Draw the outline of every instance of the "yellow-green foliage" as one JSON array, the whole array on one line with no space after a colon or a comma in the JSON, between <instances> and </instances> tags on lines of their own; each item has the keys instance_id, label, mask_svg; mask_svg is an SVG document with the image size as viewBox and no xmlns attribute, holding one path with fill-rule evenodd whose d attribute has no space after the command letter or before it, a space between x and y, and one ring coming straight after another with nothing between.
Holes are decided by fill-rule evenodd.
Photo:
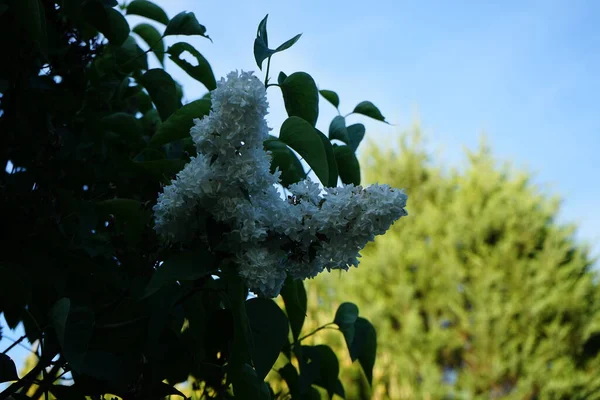
<instances>
[{"instance_id":1,"label":"yellow-green foliage","mask_svg":"<svg viewBox=\"0 0 600 400\"><path fill-rule=\"evenodd\" d=\"M468 154L467 166L459 170L447 170L435 164L425 150L417 127L412 135L404 136L397 147L371 145L362 163L366 183L380 182L407 189L409 216L365 249L360 267L343 274L333 273L311 281L307 286L309 293L318 293L324 303L355 302L363 315L370 319L377 328L378 346L373 398L408 399L600 399L600 364L596 332L600 331L600 298L587 248L573 240L574 227L556 223L559 200L541 192L531 182L529 174L495 162L486 146ZM324 324L332 319L320 312L331 308L309 301L308 318ZM343 376L348 398L358 398L357 375L346 372Z\"/></svg>"}]
</instances>

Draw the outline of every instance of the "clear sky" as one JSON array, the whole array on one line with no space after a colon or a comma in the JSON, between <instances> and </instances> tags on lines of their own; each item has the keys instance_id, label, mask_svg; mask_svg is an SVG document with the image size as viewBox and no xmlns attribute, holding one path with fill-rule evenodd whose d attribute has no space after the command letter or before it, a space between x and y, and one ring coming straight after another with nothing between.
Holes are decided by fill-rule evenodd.
<instances>
[{"instance_id":1,"label":"clear sky","mask_svg":"<svg viewBox=\"0 0 600 400\"><path fill-rule=\"evenodd\" d=\"M273 48L298 33L304 34L293 48L273 58L273 73L304 71L312 75L321 89L332 89L340 95L342 112L348 113L361 100L372 100L395 127L362 118L370 138L394 142L394 136L411 126L417 117L433 148L443 148L445 160L456 166L462 159L463 145L473 149L484 131L497 157L509 160L534 172L537 181L565 198L562 220L580 223L579 238L600 243L600 87L600 2L595 0L531 1L341 1L334 0L201 2L197 0L155 0L171 17L182 10L193 11L215 43L202 38L176 38L169 41L188 40L209 60L218 79L233 69L257 70L252 51L257 24L268 13L269 39ZM166 69L184 86L188 101L201 97L206 90L169 62ZM286 116L278 88L269 88L271 114L269 119L276 132ZM334 109L323 102L318 127L325 132L334 114ZM20 361L27 352L18 347L11 355ZM10 342L2 340L0 348L6 348ZM593 249L598 255L600 245Z\"/></svg>"}]
</instances>

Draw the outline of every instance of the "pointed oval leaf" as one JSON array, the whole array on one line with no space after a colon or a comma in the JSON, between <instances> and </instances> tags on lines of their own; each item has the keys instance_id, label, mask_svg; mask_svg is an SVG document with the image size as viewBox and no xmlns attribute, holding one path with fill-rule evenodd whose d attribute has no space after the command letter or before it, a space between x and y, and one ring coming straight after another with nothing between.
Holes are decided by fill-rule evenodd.
<instances>
[{"instance_id":1,"label":"pointed oval leaf","mask_svg":"<svg viewBox=\"0 0 600 400\"><path fill-rule=\"evenodd\" d=\"M274 173L277 167L281 172L281 184L286 187L292 184L300 181L304 179L306 174L301 163L295 154L289 149L285 143L274 137L271 137L263 142L264 150L270 152L271 156L271 165L270 172Z\"/></svg>"},{"instance_id":2,"label":"pointed oval leaf","mask_svg":"<svg viewBox=\"0 0 600 400\"><path fill-rule=\"evenodd\" d=\"M340 103L339 97L336 92L329 90L320 90L319 93L329 102L335 107L338 108Z\"/></svg>"},{"instance_id":3,"label":"pointed oval leaf","mask_svg":"<svg viewBox=\"0 0 600 400\"><path fill-rule=\"evenodd\" d=\"M297 35L290 39L285 42L279 46L275 49L275 52L280 52L285 50L289 48L295 44L299 39L302 35L303 34L297 34Z\"/></svg>"},{"instance_id":4,"label":"pointed oval leaf","mask_svg":"<svg viewBox=\"0 0 600 400\"><path fill-rule=\"evenodd\" d=\"M355 324L355 336L350 351L351 360L358 360L365 374L370 385L372 384L373 370L376 358L377 344L377 338L375 329L369 321L359 316Z\"/></svg>"},{"instance_id":5,"label":"pointed oval leaf","mask_svg":"<svg viewBox=\"0 0 600 400\"><path fill-rule=\"evenodd\" d=\"M19 24L20 23L27 33L32 42L36 43L43 52L45 50L47 42L46 19L44 7L40 0L21 0L9 2Z\"/></svg>"},{"instance_id":6,"label":"pointed oval leaf","mask_svg":"<svg viewBox=\"0 0 600 400\"><path fill-rule=\"evenodd\" d=\"M302 352L303 358L301 366L300 384L302 389L306 390L309 385L317 385L326 389L331 399L334 394L343 396L343 387L340 388L338 374L339 376L339 362L336 355L330 347L326 345L318 345L316 346L302 346Z\"/></svg>"},{"instance_id":7,"label":"pointed oval leaf","mask_svg":"<svg viewBox=\"0 0 600 400\"><path fill-rule=\"evenodd\" d=\"M257 30L257 35L254 41L254 54L256 63L260 70L262 70L262 64L266 58L270 57L275 51L269 49L268 46L267 23L268 13L259 24Z\"/></svg>"},{"instance_id":8,"label":"pointed oval leaf","mask_svg":"<svg viewBox=\"0 0 600 400\"><path fill-rule=\"evenodd\" d=\"M359 162L352 148L346 145L342 146L333 145L333 148L338 169L341 180L345 184L353 184L357 186L360 185L361 178Z\"/></svg>"},{"instance_id":9,"label":"pointed oval leaf","mask_svg":"<svg viewBox=\"0 0 600 400\"><path fill-rule=\"evenodd\" d=\"M278 84L280 85L287 79L287 75L283 72L280 72L278 76Z\"/></svg>"},{"instance_id":10,"label":"pointed oval leaf","mask_svg":"<svg viewBox=\"0 0 600 400\"><path fill-rule=\"evenodd\" d=\"M168 24L163 35L164 36L180 35L193 36L202 36L210 40L210 37L206 33L206 28L198 22L197 18L193 12L181 12L171 19Z\"/></svg>"},{"instance_id":11,"label":"pointed oval leaf","mask_svg":"<svg viewBox=\"0 0 600 400\"><path fill-rule=\"evenodd\" d=\"M142 148L146 144L143 138L142 126L138 120L133 115L122 112L118 112L105 117L100 121L104 129L116 133L121 138L136 148Z\"/></svg>"},{"instance_id":12,"label":"pointed oval leaf","mask_svg":"<svg viewBox=\"0 0 600 400\"><path fill-rule=\"evenodd\" d=\"M82 10L86 20L96 29L103 34L112 45L121 46L129 36L130 30L129 24L123 15L115 9L106 7L99 2L86 2L83 7Z\"/></svg>"},{"instance_id":13,"label":"pointed oval leaf","mask_svg":"<svg viewBox=\"0 0 600 400\"><path fill-rule=\"evenodd\" d=\"M322 141L314 127L303 119L298 117L292 116L285 120L281 127L279 139L297 152L308 164L313 170L322 183L325 184L329 182L329 167L324 146Z\"/></svg>"},{"instance_id":14,"label":"pointed oval leaf","mask_svg":"<svg viewBox=\"0 0 600 400\"><path fill-rule=\"evenodd\" d=\"M164 61L165 49L163 40L161 35L155 27L146 23L142 23L135 26L132 31L140 36L149 47L155 54L161 65L164 65Z\"/></svg>"},{"instance_id":15,"label":"pointed oval leaf","mask_svg":"<svg viewBox=\"0 0 600 400\"><path fill-rule=\"evenodd\" d=\"M207 89L212 90L216 89L216 81L211 67L207 60L191 45L183 42L179 42L169 47L167 51L172 61L185 71L193 78L204 84ZM189 52L197 61L197 65L193 65L181 57L182 53L186 52Z\"/></svg>"},{"instance_id":16,"label":"pointed oval leaf","mask_svg":"<svg viewBox=\"0 0 600 400\"><path fill-rule=\"evenodd\" d=\"M0 353L0 383L19 380L16 368L15 362L6 354Z\"/></svg>"},{"instance_id":17,"label":"pointed oval leaf","mask_svg":"<svg viewBox=\"0 0 600 400\"><path fill-rule=\"evenodd\" d=\"M330 187L337 187L339 175L336 161L332 143L322 132L317 129L315 129L319 135L323 144L325 150L327 161L329 168L328 182L323 186Z\"/></svg>"},{"instance_id":18,"label":"pointed oval leaf","mask_svg":"<svg viewBox=\"0 0 600 400\"><path fill-rule=\"evenodd\" d=\"M360 114L370 117L379 121L386 122L384 117L379 110L374 104L369 101L363 101L357 105L353 111L353 113Z\"/></svg>"},{"instance_id":19,"label":"pointed oval leaf","mask_svg":"<svg viewBox=\"0 0 600 400\"><path fill-rule=\"evenodd\" d=\"M348 145L356 152L357 149L365 134L365 125L358 123L349 126L346 128L348 136Z\"/></svg>"},{"instance_id":20,"label":"pointed oval leaf","mask_svg":"<svg viewBox=\"0 0 600 400\"><path fill-rule=\"evenodd\" d=\"M253 345L251 354L253 362L258 378L262 381L267 375L275 363L283 347L287 343L288 337L288 321L284 313L280 308L273 300L262 298L255 298L246 302L246 310L250 327Z\"/></svg>"},{"instance_id":21,"label":"pointed oval leaf","mask_svg":"<svg viewBox=\"0 0 600 400\"><path fill-rule=\"evenodd\" d=\"M303 324L305 320L307 307L307 298L305 289L302 280L295 280L288 276L284 284L280 293L282 297L294 340L297 340L301 332Z\"/></svg>"},{"instance_id":22,"label":"pointed oval leaf","mask_svg":"<svg viewBox=\"0 0 600 400\"><path fill-rule=\"evenodd\" d=\"M81 370L88 348L92 335L94 327L95 319L93 311L87 307L77 306L71 306L68 317L66 322L64 338L64 343L62 347L62 353L68 362L70 367L77 372Z\"/></svg>"},{"instance_id":23,"label":"pointed oval leaf","mask_svg":"<svg viewBox=\"0 0 600 400\"><path fill-rule=\"evenodd\" d=\"M290 117L295 116L299 117L307 121L314 127L317 121L319 112L318 106L319 96L318 90L314 79L308 74L304 72L297 72L288 76L280 85L282 92L287 113Z\"/></svg>"},{"instance_id":24,"label":"pointed oval leaf","mask_svg":"<svg viewBox=\"0 0 600 400\"><path fill-rule=\"evenodd\" d=\"M129 36L122 45L115 50L115 57L116 61L119 65L119 69L126 73L130 73L137 69L138 70L147 70L148 68L147 55L138 45L135 39L131 36Z\"/></svg>"},{"instance_id":25,"label":"pointed oval leaf","mask_svg":"<svg viewBox=\"0 0 600 400\"><path fill-rule=\"evenodd\" d=\"M216 271L217 267L215 258L211 253L203 249L184 252L175 254L166 260L154 273L144 292L144 297L148 297L166 285L178 281L193 281L208 275Z\"/></svg>"},{"instance_id":26,"label":"pointed oval leaf","mask_svg":"<svg viewBox=\"0 0 600 400\"><path fill-rule=\"evenodd\" d=\"M341 141L348 145L349 141L348 133L346 127L346 122L344 116L339 116L334 117L330 124L329 129L329 139L331 140L336 139Z\"/></svg>"},{"instance_id":27,"label":"pointed oval leaf","mask_svg":"<svg viewBox=\"0 0 600 400\"><path fill-rule=\"evenodd\" d=\"M185 138L189 136L190 130L194 124L193 120L196 118L201 118L210 113L211 104L210 99L199 99L185 105L176 111L165 121L158 128L156 132L150 141L149 145L154 146L159 146Z\"/></svg>"},{"instance_id":28,"label":"pointed oval leaf","mask_svg":"<svg viewBox=\"0 0 600 400\"><path fill-rule=\"evenodd\" d=\"M161 23L165 25L169 24L169 19L167 15L163 9L154 3L147 0L135 0L127 5L126 15L138 15Z\"/></svg>"},{"instance_id":29,"label":"pointed oval leaf","mask_svg":"<svg viewBox=\"0 0 600 400\"><path fill-rule=\"evenodd\" d=\"M145 87L157 109L162 120L164 121L175 111L180 107L180 102L177 95L177 89L174 81L170 75L161 68L147 70L138 82Z\"/></svg>"},{"instance_id":30,"label":"pointed oval leaf","mask_svg":"<svg viewBox=\"0 0 600 400\"><path fill-rule=\"evenodd\" d=\"M355 333L355 323L358 318L359 312L358 307L352 303L347 302L341 304L338 308L333 322L337 324L340 330L343 334L348 348L350 350L354 339Z\"/></svg>"}]
</instances>

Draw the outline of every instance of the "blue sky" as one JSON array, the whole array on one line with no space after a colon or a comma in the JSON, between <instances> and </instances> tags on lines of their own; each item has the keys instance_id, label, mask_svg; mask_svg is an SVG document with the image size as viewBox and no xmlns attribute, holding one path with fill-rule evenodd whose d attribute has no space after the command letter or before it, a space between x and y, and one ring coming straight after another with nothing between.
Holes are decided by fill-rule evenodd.
<instances>
[{"instance_id":1,"label":"blue sky","mask_svg":"<svg viewBox=\"0 0 600 400\"><path fill-rule=\"evenodd\" d=\"M342 112L348 113L361 100L372 100L394 126L389 126L364 118L349 118L366 124L368 138L393 143L398 133L409 128L417 118L433 149L442 148L445 161L457 166L463 158L463 147L474 148L484 132L497 157L533 171L539 184L545 185L564 198L562 220L576 222L580 225L579 238L600 243L600 218L596 210L600 208L600 84L600 2L591 0L482 2L476 1L308 1L200 2L196 0L155 0L171 17L183 10L194 11L215 43L199 38L176 38L169 41L188 40L209 60L218 79L233 69L258 71L253 57L252 48L258 22L267 14L270 45L275 46L299 33L304 35L292 49L273 57L272 73L304 71L312 75L321 89L332 89L340 95ZM207 91L168 61L167 69L184 86L187 100L199 98ZM286 117L278 88L269 88L271 111L269 119L275 133ZM324 132L336 112L323 101L318 126ZM16 348L10 355L18 359L25 356L27 350ZM10 342L2 340L0 348L6 348ZM597 243L593 251L600 254L600 247Z\"/></svg>"},{"instance_id":2,"label":"blue sky","mask_svg":"<svg viewBox=\"0 0 600 400\"><path fill-rule=\"evenodd\" d=\"M417 118L433 149L443 149L443 159L454 166L462 162L464 146L474 148L484 132L497 158L511 161L535 173L535 182L565 198L561 219L579 223L579 238L600 244L600 218L596 211L600 204L600 169L597 159L600 148L600 28L597 24L600 2L575 0L479 2L475 1L394 1L364 2L331 0L294 2L278 1L235 2L227 10L215 3L180 0L159 2L171 17L181 10L194 11L215 43L200 38L191 40L212 65L216 76L221 77L232 69L258 70L253 58L252 45L258 23L267 13L270 44L274 47L297 33L304 33L294 48L273 57L272 73L306 71L313 76L320 88L334 90L340 95L342 112L348 112L361 100L372 100L395 127L366 120L368 138L393 143L398 133L409 128ZM276 132L285 116L279 89L270 87L271 123ZM206 90L168 63L167 68L184 85L189 100L199 97ZM335 110L323 102L318 127L325 132ZM600 245L595 245L593 253L600 254Z\"/></svg>"}]
</instances>

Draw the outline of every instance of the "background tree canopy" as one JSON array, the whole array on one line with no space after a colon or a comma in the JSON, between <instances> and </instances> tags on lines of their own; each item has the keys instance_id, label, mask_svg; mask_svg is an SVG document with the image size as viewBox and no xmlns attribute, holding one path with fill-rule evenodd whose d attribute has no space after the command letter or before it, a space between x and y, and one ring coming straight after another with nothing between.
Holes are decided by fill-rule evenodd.
<instances>
[{"instance_id":1,"label":"background tree canopy","mask_svg":"<svg viewBox=\"0 0 600 400\"><path fill-rule=\"evenodd\" d=\"M364 173L366 182L389 182L392 186L405 187L412 197L408 209L410 223L394 225L391 231L366 248L359 268L340 275L335 274L310 282L307 293L321 298L321 307L313 303L308 316L319 315L319 308L332 302L354 301L362 313L371 316L377 330L379 346L375 375L374 398L409 399L600 399L600 290L587 247L573 240L575 226L556 223L560 200L543 193L530 182L531 174L496 162L486 144L467 154L468 162L465 168L447 171L424 148L419 130L415 128L411 135L404 135L396 148L371 144L365 151ZM348 374L344 382L349 396L359 396L361 376ZM337 337L329 336L325 342L336 343Z\"/></svg>"}]
</instances>

